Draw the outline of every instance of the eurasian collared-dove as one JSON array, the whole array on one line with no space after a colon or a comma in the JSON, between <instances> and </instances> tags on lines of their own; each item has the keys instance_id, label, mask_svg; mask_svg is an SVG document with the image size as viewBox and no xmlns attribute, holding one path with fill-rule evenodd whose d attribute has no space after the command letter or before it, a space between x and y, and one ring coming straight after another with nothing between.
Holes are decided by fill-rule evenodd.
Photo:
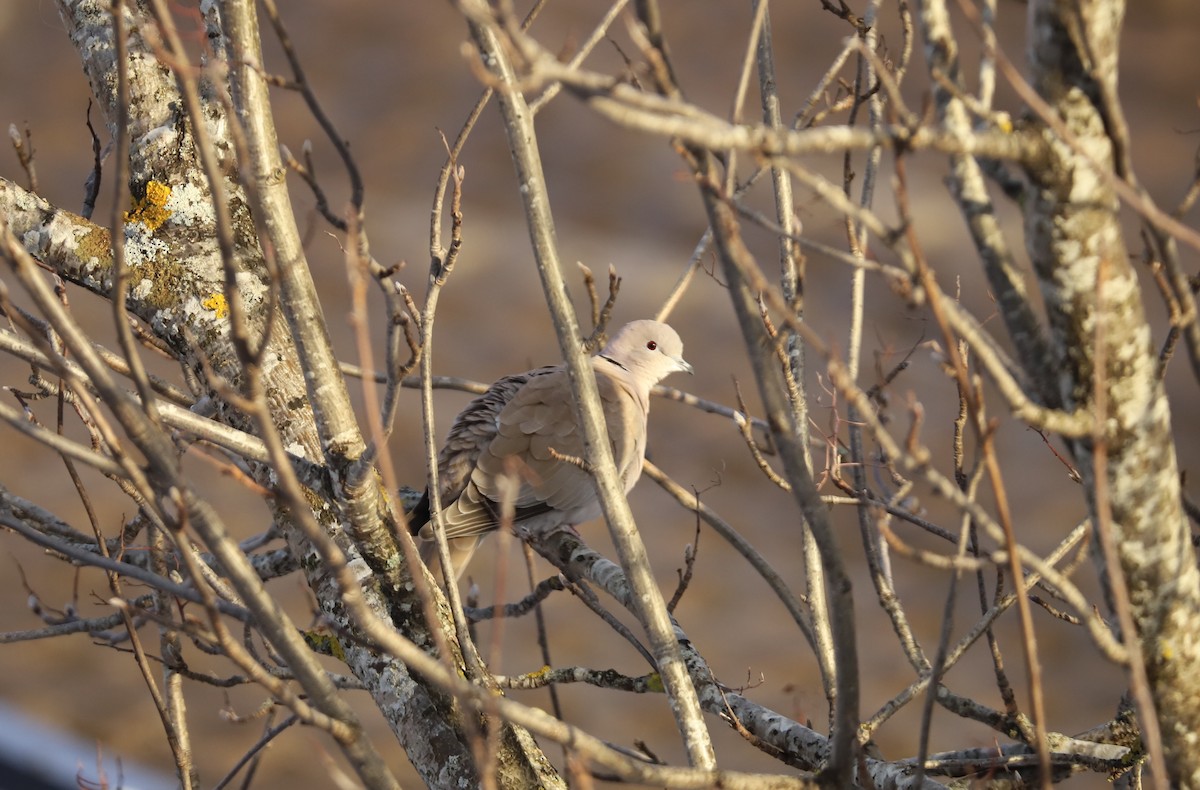
<instances>
[{"instance_id":1,"label":"eurasian collared-dove","mask_svg":"<svg viewBox=\"0 0 1200 790\"><path fill-rule=\"evenodd\" d=\"M591 520L601 513L593 482L578 462L585 455L567 372L564 366L545 367L502 378L458 414L439 456L440 499L455 578L460 575L482 537L500 526L502 502L511 501L514 527L523 535L546 534ZM682 357L682 341L669 325L644 319L625 325L592 361L616 466L627 493L642 473L650 388L673 371L692 372L692 367ZM415 534L420 536L422 559L437 572L437 552L427 493L408 518Z\"/></svg>"}]
</instances>

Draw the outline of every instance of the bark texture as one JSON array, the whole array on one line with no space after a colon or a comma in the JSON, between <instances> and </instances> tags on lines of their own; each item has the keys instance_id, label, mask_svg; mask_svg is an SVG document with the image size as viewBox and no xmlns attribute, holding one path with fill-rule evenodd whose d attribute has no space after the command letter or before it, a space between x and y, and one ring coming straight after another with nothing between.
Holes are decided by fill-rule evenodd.
<instances>
[{"instance_id":1,"label":"bark texture","mask_svg":"<svg viewBox=\"0 0 1200 790\"><path fill-rule=\"evenodd\" d=\"M1101 472L1108 490L1109 514L1092 512L1101 528L1112 529L1163 735L1165 753L1174 784L1200 787L1200 704L1200 581L1182 503L1170 414L1138 282L1121 230L1118 198L1110 180L1099 171L1113 172L1115 157L1111 97L1115 96L1118 39L1124 4L1113 0L1073 3L1038 0L1030 4L1029 55L1034 85L1067 136L1040 119L1048 157L1026 170L1036 190L1026 209L1027 242L1047 306L1057 357L1064 361L1058 381L1065 409L1092 409L1102 386L1103 435L1108 460ZM1079 466L1095 512L1097 479L1093 467L1095 443L1084 440L1075 445Z\"/></svg>"}]
</instances>

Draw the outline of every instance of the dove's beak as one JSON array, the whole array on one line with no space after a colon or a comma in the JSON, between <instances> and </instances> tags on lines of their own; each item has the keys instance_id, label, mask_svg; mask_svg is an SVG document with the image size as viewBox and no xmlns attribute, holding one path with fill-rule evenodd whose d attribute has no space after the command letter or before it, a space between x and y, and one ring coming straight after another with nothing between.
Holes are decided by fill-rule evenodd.
<instances>
[{"instance_id":1,"label":"dove's beak","mask_svg":"<svg viewBox=\"0 0 1200 790\"><path fill-rule=\"evenodd\" d=\"M694 372L693 366L680 356L681 357L671 357L675 364L677 372L685 372L692 375Z\"/></svg>"}]
</instances>

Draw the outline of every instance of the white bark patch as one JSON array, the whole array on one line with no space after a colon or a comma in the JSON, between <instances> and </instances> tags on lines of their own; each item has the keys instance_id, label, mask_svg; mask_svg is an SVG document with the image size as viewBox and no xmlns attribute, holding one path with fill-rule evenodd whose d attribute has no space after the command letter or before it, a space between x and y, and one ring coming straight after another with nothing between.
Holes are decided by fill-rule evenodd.
<instances>
[{"instance_id":1,"label":"white bark patch","mask_svg":"<svg viewBox=\"0 0 1200 790\"><path fill-rule=\"evenodd\" d=\"M280 362L278 355L273 353L269 353L264 355L262 363L262 374L265 378L269 378L274 375L274 371Z\"/></svg>"},{"instance_id":2,"label":"white bark patch","mask_svg":"<svg viewBox=\"0 0 1200 790\"><path fill-rule=\"evenodd\" d=\"M192 295L182 302L182 309L184 317L190 323L195 321L195 317L204 310L199 299L196 295Z\"/></svg>"},{"instance_id":3,"label":"white bark patch","mask_svg":"<svg viewBox=\"0 0 1200 790\"><path fill-rule=\"evenodd\" d=\"M228 125L225 113L221 112L217 117L208 117L206 124L213 138L217 140L225 140L229 138L228 129Z\"/></svg>"},{"instance_id":4,"label":"white bark patch","mask_svg":"<svg viewBox=\"0 0 1200 790\"><path fill-rule=\"evenodd\" d=\"M1106 304L1123 304L1140 300L1141 293L1135 276L1131 270L1124 276L1110 277L1105 280L1103 284L1102 298Z\"/></svg>"},{"instance_id":5,"label":"white bark patch","mask_svg":"<svg viewBox=\"0 0 1200 790\"><path fill-rule=\"evenodd\" d=\"M172 188L171 195L164 207L171 212L171 221L181 225L191 227L195 226L210 227L216 222L210 197L198 186L192 183L185 183Z\"/></svg>"},{"instance_id":6,"label":"white bark patch","mask_svg":"<svg viewBox=\"0 0 1200 790\"><path fill-rule=\"evenodd\" d=\"M63 246L73 249L78 246L79 241L90 232L87 228L70 222L54 220L45 227L49 243L52 248Z\"/></svg>"},{"instance_id":7,"label":"white bark patch","mask_svg":"<svg viewBox=\"0 0 1200 790\"><path fill-rule=\"evenodd\" d=\"M239 271L236 276L236 282L237 288L244 305L251 310L258 308L264 301L267 289L265 285L259 278L252 274L244 271Z\"/></svg>"},{"instance_id":8,"label":"white bark patch","mask_svg":"<svg viewBox=\"0 0 1200 790\"><path fill-rule=\"evenodd\" d=\"M1074 169L1068 200L1072 203L1083 205L1096 200L1096 196L1104 194L1107 186L1093 167L1085 163L1081 163ZM1096 161L1105 162L1109 154L1107 139L1101 143L1089 146L1083 145L1084 150Z\"/></svg>"},{"instance_id":9,"label":"white bark patch","mask_svg":"<svg viewBox=\"0 0 1200 790\"><path fill-rule=\"evenodd\" d=\"M131 291L131 296L135 299L141 300L146 298L151 292L153 288L153 282L147 278L143 278Z\"/></svg>"},{"instance_id":10,"label":"white bark patch","mask_svg":"<svg viewBox=\"0 0 1200 790\"><path fill-rule=\"evenodd\" d=\"M178 133L174 124L165 124L148 131L137 140L134 145L134 150L142 148L149 144L169 135L173 138L177 137ZM169 144L169 141L163 144Z\"/></svg>"},{"instance_id":11,"label":"white bark patch","mask_svg":"<svg viewBox=\"0 0 1200 790\"><path fill-rule=\"evenodd\" d=\"M101 52L110 49L110 41L105 37L97 35L90 35L82 42L81 47L85 52L90 53Z\"/></svg>"},{"instance_id":12,"label":"white bark patch","mask_svg":"<svg viewBox=\"0 0 1200 790\"><path fill-rule=\"evenodd\" d=\"M374 572L362 557L358 556L347 563L347 568L354 576L357 581L364 583L373 578Z\"/></svg>"},{"instance_id":13,"label":"white bark patch","mask_svg":"<svg viewBox=\"0 0 1200 790\"><path fill-rule=\"evenodd\" d=\"M156 238L151 230L141 223L126 223L125 228L125 259L128 266L135 267L149 263L170 254L170 247L160 239Z\"/></svg>"}]
</instances>

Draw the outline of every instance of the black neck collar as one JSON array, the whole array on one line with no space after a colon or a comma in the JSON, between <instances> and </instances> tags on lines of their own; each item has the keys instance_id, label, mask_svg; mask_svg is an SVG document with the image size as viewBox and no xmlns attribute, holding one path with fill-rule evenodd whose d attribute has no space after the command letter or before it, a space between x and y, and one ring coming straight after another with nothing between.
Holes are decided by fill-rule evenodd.
<instances>
[{"instance_id":1,"label":"black neck collar","mask_svg":"<svg viewBox=\"0 0 1200 790\"><path fill-rule=\"evenodd\" d=\"M628 368L623 365L612 358L606 355L600 354L599 357L616 366L628 372Z\"/></svg>"}]
</instances>

